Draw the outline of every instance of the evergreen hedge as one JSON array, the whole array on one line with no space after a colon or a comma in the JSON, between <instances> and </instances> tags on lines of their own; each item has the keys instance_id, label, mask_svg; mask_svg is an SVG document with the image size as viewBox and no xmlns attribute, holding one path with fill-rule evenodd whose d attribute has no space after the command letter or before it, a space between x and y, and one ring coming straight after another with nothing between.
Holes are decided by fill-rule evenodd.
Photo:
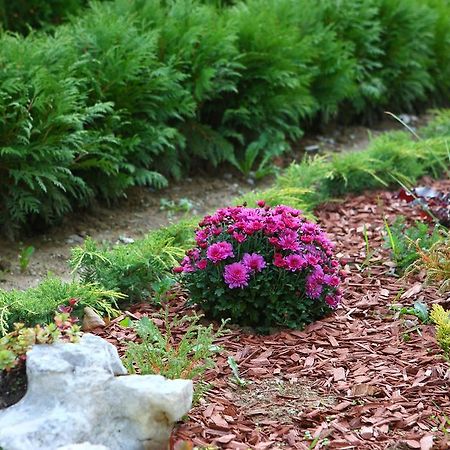
<instances>
[{"instance_id":1,"label":"evergreen hedge","mask_svg":"<svg viewBox=\"0 0 450 450\"><path fill-rule=\"evenodd\" d=\"M450 88L450 4L448 0L253 0L227 3L195 0L115 0L110 2L94 2L82 16L72 18L70 23L57 27L52 34L32 33L26 37L1 33L0 39L0 226L8 231L36 221L55 222L74 206L89 204L95 196L110 199L122 194L127 187L138 184L160 187L167 183L167 177L180 177L189 166L203 160L215 166L227 160L245 172L287 149L314 120L327 120L336 115L367 119L388 108L394 111L413 110L425 102L448 100Z\"/></svg>"}]
</instances>

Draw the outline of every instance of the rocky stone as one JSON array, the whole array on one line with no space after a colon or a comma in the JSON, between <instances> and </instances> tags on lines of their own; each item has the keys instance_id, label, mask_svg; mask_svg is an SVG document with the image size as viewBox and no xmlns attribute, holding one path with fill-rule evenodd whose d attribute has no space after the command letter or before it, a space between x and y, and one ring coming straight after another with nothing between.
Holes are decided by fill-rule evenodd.
<instances>
[{"instance_id":1,"label":"rocky stone","mask_svg":"<svg viewBox=\"0 0 450 450\"><path fill-rule=\"evenodd\" d=\"M82 323L82 330L86 332L92 330L96 328L102 328L106 326L105 322L100 315L96 313L93 309L89 307L85 307L83 311L84 313Z\"/></svg>"},{"instance_id":2,"label":"rocky stone","mask_svg":"<svg viewBox=\"0 0 450 450\"><path fill-rule=\"evenodd\" d=\"M84 240L85 239L81 236L76 234L73 234L68 237L65 242L68 244L83 244Z\"/></svg>"},{"instance_id":3,"label":"rocky stone","mask_svg":"<svg viewBox=\"0 0 450 450\"><path fill-rule=\"evenodd\" d=\"M127 375L115 347L99 337L86 333L77 344L61 343L49 345L36 345L27 354L27 366L28 388L26 395L20 402L0 412L0 447L4 450L55 450L65 446L89 442L93 445L103 445L112 450L165 450L174 423L187 413L191 405L193 389L191 380L168 380L161 376L151 375Z\"/></svg>"},{"instance_id":4,"label":"rocky stone","mask_svg":"<svg viewBox=\"0 0 450 450\"><path fill-rule=\"evenodd\" d=\"M102 445L94 445L88 442L83 442L85 443L77 444L71 444L60 447L56 450L109 450L111 449Z\"/></svg>"},{"instance_id":5,"label":"rocky stone","mask_svg":"<svg viewBox=\"0 0 450 450\"><path fill-rule=\"evenodd\" d=\"M135 242L135 240L133 238L125 236L119 236L119 242L126 244L131 244Z\"/></svg>"}]
</instances>

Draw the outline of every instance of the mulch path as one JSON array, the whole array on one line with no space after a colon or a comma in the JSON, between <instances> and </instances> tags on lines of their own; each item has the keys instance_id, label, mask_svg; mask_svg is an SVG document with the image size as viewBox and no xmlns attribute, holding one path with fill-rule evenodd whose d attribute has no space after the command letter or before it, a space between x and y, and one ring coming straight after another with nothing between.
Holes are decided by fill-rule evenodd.
<instances>
[{"instance_id":1,"label":"mulch path","mask_svg":"<svg viewBox=\"0 0 450 450\"><path fill-rule=\"evenodd\" d=\"M417 301L446 304L450 300L430 286L426 286L420 273L406 280L398 279L389 258L389 251L383 248L384 216L391 223L399 213L413 219L419 216L417 210L397 199L393 193L383 191L345 198L342 202L325 205L316 212L319 222L337 244L337 256L347 262L346 269L350 274L346 280L343 304L334 314L309 326L304 331L282 331L265 337L234 330L219 340L224 349L217 358L217 367L207 373L207 380L212 383L212 389L190 412L188 420L178 426L174 433L175 438L192 441L197 446L210 445L225 449L310 449L329 448L352 449L413 449L450 448L446 438L450 423L450 366L443 359L435 340L433 326L416 323L414 317L401 317L389 307L394 303L409 306ZM127 340L136 338L131 328L122 328L116 320L98 333L123 350ZM238 362L241 378L247 382L244 387L236 385L227 361L230 355ZM366 255L363 233L365 224L373 254L369 266L363 265ZM156 310L148 304L135 307L131 314L135 317L155 314ZM171 305L171 314L184 313L187 309L182 294ZM433 184L440 190L450 191L450 180Z\"/></svg>"}]
</instances>

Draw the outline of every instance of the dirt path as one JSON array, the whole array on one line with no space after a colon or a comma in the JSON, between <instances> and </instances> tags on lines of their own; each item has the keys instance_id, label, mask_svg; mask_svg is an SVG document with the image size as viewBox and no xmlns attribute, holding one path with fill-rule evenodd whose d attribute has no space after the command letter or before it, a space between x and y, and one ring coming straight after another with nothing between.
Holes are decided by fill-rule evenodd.
<instances>
[{"instance_id":1,"label":"dirt path","mask_svg":"<svg viewBox=\"0 0 450 450\"><path fill-rule=\"evenodd\" d=\"M383 248L383 217L391 221L399 214L418 219L418 211L404 205L390 193L380 191L345 199L342 203L326 205L317 212L321 225L337 244L337 256L348 263L346 269L350 274L345 283L343 304L336 313L307 327L304 331L283 331L266 337L234 331L219 340L223 350L217 360L217 368L206 375L214 387L202 402L191 410L188 420L180 425L175 433L176 439L187 439L197 445L215 445L219 448L237 450L337 448L371 450L448 448L447 438L450 413L450 370L436 343L432 326L420 324L414 316L399 317L390 307L394 303L409 307L416 299L429 305L438 302L448 307L446 298L431 287L425 286L420 275L408 280L401 280L394 274L387 250ZM136 338L132 328L122 328L117 322L98 333L124 351L126 340ZM248 383L243 388L234 383L227 359L231 355L239 365L240 376ZM157 309L148 303L133 309L134 317L157 314ZM367 256L362 232L364 223L367 227L372 255L369 266L362 264ZM181 296L171 304L171 314L187 313ZM450 180L435 185L442 190L450 190Z\"/></svg>"},{"instance_id":2,"label":"dirt path","mask_svg":"<svg viewBox=\"0 0 450 450\"><path fill-rule=\"evenodd\" d=\"M194 178L188 178L162 191L154 192L144 188L131 190L127 194L127 198L110 207L98 205L88 211L75 213L66 217L61 225L46 232L19 242L10 242L0 236L0 289L23 289L36 286L49 272L68 281L71 277L67 263L71 248L82 243L86 236L90 236L97 240L112 243L139 238L149 231L177 220L185 214L202 214L231 203L233 199L256 187L261 188L270 184L271 179L265 179L256 184L230 171L212 176L198 176ZM392 129L400 129L401 125L392 119L387 119L372 128L357 126L331 126L321 134L307 135L295 146L293 153L279 161L280 166L286 166L293 161L301 158L305 149L311 146L318 146L321 152L336 152L344 150L355 150L365 148L372 138ZM35 248L25 271L21 272L19 262L21 250L30 246ZM425 123L428 116L412 117L412 124L417 126ZM172 201L173 207L167 206ZM182 211L183 207L189 211Z\"/></svg>"}]
</instances>

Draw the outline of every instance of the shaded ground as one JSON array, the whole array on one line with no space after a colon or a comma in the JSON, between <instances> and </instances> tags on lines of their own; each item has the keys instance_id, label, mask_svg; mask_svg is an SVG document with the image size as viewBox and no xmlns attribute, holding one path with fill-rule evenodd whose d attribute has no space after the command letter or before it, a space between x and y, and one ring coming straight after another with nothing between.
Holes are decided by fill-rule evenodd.
<instances>
[{"instance_id":1,"label":"shaded ground","mask_svg":"<svg viewBox=\"0 0 450 450\"><path fill-rule=\"evenodd\" d=\"M27 380L24 364L8 372L4 371L0 371L0 410L16 403L25 395L27 387Z\"/></svg>"},{"instance_id":2,"label":"shaded ground","mask_svg":"<svg viewBox=\"0 0 450 450\"><path fill-rule=\"evenodd\" d=\"M350 274L345 283L344 301L336 313L307 327L304 331L283 331L267 336L245 334L239 330L233 331L219 340L224 349L217 361L217 368L208 372L207 379L214 386L200 404L192 409L186 422L179 425L175 433L176 438L190 440L197 445L213 445L225 449L313 449L325 448L360 449L415 449L448 448L447 434L450 427L450 372L448 363L441 358L432 327L415 322L415 317L400 317L391 308L392 304L410 305L417 300L430 304L438 302L446 306L450 301L434 289L423 284L423 273L406 280L400 279L394 274L388 251L383 248L383 218L392 221L397 214L407 215L410 219L418 217L418 211L406 206L391 193L373 192L322 207L317 213L322 226L337 244L338 257L347 261L346 269ZM107 329L97 331L123 351L126 341L136 337L131 329L123 328L115 321ZM243 387L236 385L226 360L231 355L239 365L240 376L248 383ZM148 304L133 308L132 318L156 314L156 309ZM179 295L178 300L171 304L171 314L188 313L183 295ZM363 231L364 223L368 231L372 256L368 267L363 264L366 259ZM450 180L434 184L441 190L450 190Z\"/></svg>"},{"instance_id":3,"label":"shaded ground","mask_svg":"<svg viewBox=\"0 0 450 450\"><path fill-rule=\"evenodd\" d=\"M218 174L214 177L205 175L187 179L164 190L156 192L144 188L130 190L127 197L113 206L98 205L87 211L74 213L66 217L61 225L34 237L24 238L22 242L10 242L0 236L0 289L24 289L35 286L50 272L68 281L71 277L67 263L71 248L82 243L86 236L90 236L97 240L115 243L122 237L125 241L130 238L139 238L149 231L177 220L186 213L179 211L180 201L191 205L190 214L202 214L231 203L233 199L254 188L255 184L252 180L247 180L231 171ZM368 145L370 138L375 137L389 130L403 128L400 124L391 118L387 119L371 128L360 126L342 126L330 125L320 134L309 134L294 146L293 153L279 160L278 165L285 166L302 157L306 147L317 146L321 152L330 152L362 149ZM20 272L19 255L23 249L30 246L34 247L34 252L25 271ZM412 126L418 126L427 122L427 115L416 118L410 116ZM261 188L270 184L270 178L259 182L256 186ZM166 205L171 202L175 203L175 208Z\"/></svg>"}]
</instances>

